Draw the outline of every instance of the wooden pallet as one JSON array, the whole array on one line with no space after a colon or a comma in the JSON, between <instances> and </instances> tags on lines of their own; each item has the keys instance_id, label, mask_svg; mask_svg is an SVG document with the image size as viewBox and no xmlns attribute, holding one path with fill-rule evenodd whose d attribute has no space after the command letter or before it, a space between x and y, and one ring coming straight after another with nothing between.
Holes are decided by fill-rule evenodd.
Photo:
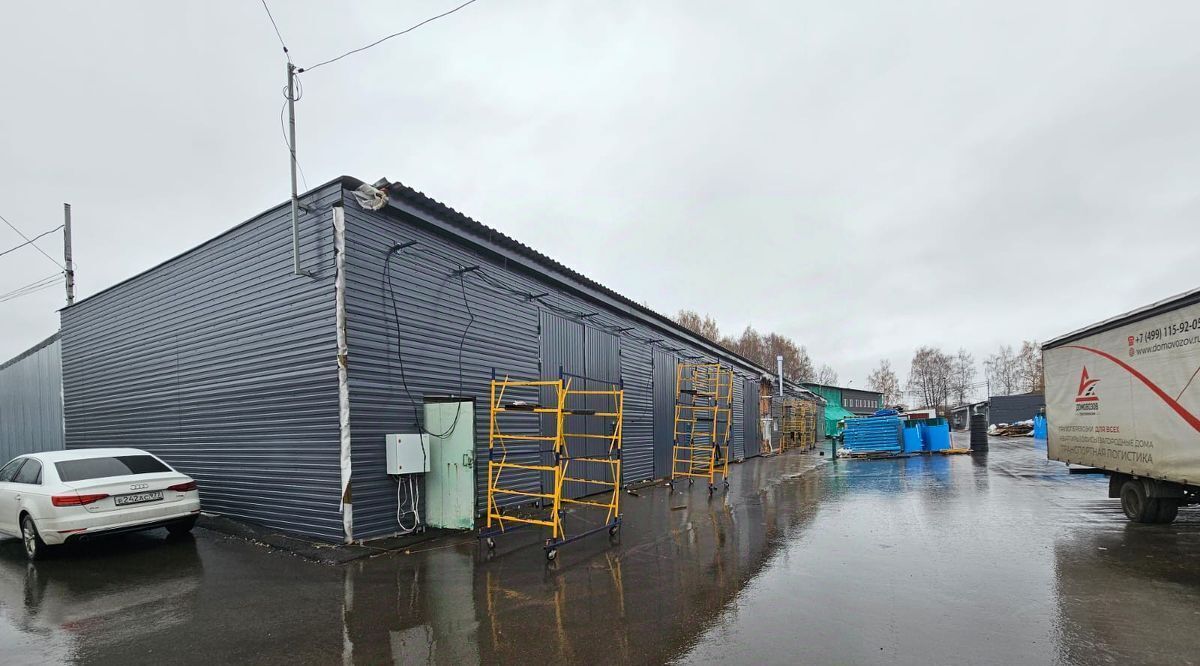
<instances>
[{"instance_id":1,"label":"wooden pallet","mask_svg":"<svg viewBox=\"0 0 1200 666\"><path fill-rule=\"evenodd\" d=\"M944 455L963 454L970 453L973 451L969 448L951 448L930 452L933 453Z\"/></svg>"},{"instance_id":2,"label":"wooden pallet","mask_svg":"<svg viewBox=\"0 0 1200 666\"><path fill-rule=\"evenodd\" d=\"M837 458L860 459L877 459L905 457L906 454L901 452L879 451L851 452L837 451Z\"/></svg>"}]
</instances>

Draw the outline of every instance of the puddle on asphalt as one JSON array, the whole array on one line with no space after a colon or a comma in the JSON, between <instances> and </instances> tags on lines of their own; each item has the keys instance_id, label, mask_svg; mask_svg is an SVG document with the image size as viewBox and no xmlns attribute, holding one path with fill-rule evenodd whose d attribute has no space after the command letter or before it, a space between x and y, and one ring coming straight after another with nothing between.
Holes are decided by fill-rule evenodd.
<instances>
[{"instance_id":1,"label":"puddle on asphalt","mask_svg":"<svg viewBox=\"0 0 1200 666\"><path fill-rule=\"evenodd\" d=\"M625 499L626 524L617 544L600 534L563 548L556 563L545 565L537 533L501 539L489 560L471 539L442 541L341 566L323 566L203 530L195 540L169 541L157 535L132 535L30 566L21 560L17 541L0 542L0 642L8 663L141 661L175 654L210 662L365 663L444 663L561 661L599 663L807 663L999 663L1146 659L1176 662L1195 652L1190 628L1200 619L1200 514L1185 510L1176 526L1131 526L1103 495L1103 479L1073 477L1032 449L998 443L987 455L837 462L803 475L801 461L784 456L737 466L730 493L709 500L705 489L670 495L665 488L649 488Z\"/></svg>"}]
</instances>

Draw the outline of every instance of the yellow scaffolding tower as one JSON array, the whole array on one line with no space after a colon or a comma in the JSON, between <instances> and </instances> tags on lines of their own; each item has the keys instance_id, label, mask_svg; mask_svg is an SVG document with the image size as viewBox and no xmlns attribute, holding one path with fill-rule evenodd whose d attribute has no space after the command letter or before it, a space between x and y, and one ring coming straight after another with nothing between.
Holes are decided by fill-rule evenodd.
<instances>
[{"instance_id":1,"label":"yellow scaffolding tower","mask_svg":"<svg viewBox=\"0 0 1200 666\"><path fill-rule=\"evenodd\" d=\"M714 492L717 476L722 478L724 487L728 488L729 443L732 423L733 370L716 363L678 363L677 368L675 413L674 417L671 488L677 478L687 478L691 485L696 478L707 479L710 496Z\"/></svg>"},{"instance_id":2,"label":"yellow scaffolding tower","mask_svg":"<svg viewBox=\"0 0 1200 666\"><path fill-rule=\"evenodd\" d=\"M490 551L495 549L494 537L527 525L551 528L543 548L548 561L556 558L558 547L605 529L614 537L621 526L620 497L623 407L623 391L618 385L560 372L559 380L516 380L509 377L491 381L489 405L489 450L485 529L479 533ZM564 526L566 504L605 511L601 524L568 536ZM535 509L522 512L505 511L506 497L533 502ZM529 488L529 471L538 474L541 488L536 492ZM534 414L542 424L522 418ZM589 388L588 384L600 384L602 388ZM572 388L573 380L584 388Z\"/></svg>"}]
</instances>

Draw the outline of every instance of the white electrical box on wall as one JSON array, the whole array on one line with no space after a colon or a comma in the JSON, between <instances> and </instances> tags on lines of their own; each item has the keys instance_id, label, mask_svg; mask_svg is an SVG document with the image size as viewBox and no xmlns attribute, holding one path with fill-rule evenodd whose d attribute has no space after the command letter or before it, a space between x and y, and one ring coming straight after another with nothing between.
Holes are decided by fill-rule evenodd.
<instances>
[{"instance_id":1,"label":"white electrical box on wall","mask_svg":"<svg viewBox=\"0 0 1200 666\"><path fill-rule=\"evenodd\" d=\"M385 435L386 461L387 475L400 475L424 473L429 472L429 436L425 434L409 433L411 434L389 434Z\"/></svg>"}]
</instances>

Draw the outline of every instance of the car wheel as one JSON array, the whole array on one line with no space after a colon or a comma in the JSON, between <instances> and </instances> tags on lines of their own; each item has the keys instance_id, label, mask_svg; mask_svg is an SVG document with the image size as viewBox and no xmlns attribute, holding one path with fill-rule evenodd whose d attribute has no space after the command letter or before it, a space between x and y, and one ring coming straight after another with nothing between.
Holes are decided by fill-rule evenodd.
<instances>
[{"instance_id":1,"label":"car wheel","mask_svg":"<svg viewBox=\"0 0 1200 666\"><path fill-rule=\"evenodd\" d=\"M1130 479L1121 486L1121 501L1124 512L1129 520L1140 523L1152 523L1158 521L1159 509L1159 500L1148 496L1143 485L1140 480Z\"/></svg>"},{"instance_id":2,"label":"car wheel","mask_svg":"<svg viewBox=\"0 0 1200 666\"><path fill-rule=\"evenodd\" d=\"M178 537L186 535L193 529L197 521L196 517L192 517L182 521L168 525L167 528L169 535L173 537Z\"/></svg>"},{"instance_id":3,"label":"car wheel","mask_svg":"<svg viewBox=\"0 0 1200 666\"><path fill-rule=\"evenodd\" d=\"M47 546L41 538L39 533L33 520L29 515L24 515L21 521L21 535L25 554L28 560L32 561L36 561L44 558L47 550Z\"/></svg>"}]
</instances>

